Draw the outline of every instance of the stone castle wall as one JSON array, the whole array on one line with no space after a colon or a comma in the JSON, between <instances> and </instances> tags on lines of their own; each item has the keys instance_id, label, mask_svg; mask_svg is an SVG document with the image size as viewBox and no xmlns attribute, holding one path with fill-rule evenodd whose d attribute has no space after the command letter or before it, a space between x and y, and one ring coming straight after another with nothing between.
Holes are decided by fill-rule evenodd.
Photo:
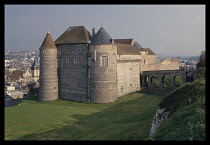
<instances>
[{"instance_id":1,"label":"stone castle wall","mask_svg":"<svg viewBox=\"0 0 210 145\"><path fill-rule=\"evenodd\" d=\"M148 52L144 51L139 52L141 53L141 57L140 66L140 71L146 71L147 69L147 53Z\"/></svg>"},{"instance_id":2,"label":"stone castle wall","mask_svg":"<svg viewBox=\"0 0 210 145\"><path fill-rule=\"evenodd\" d=\"M179 60L181 59L164 59L161 63L157 63L156 66L156 70L179 70Z\"/></svg>"},{"instance_id":3,"label":"stone castle wall","mask_svg":"<svg viewBox=\"0 0 210 145\"><path fill-rule=\"evenodd\" d=\"M59 88L59 92L60 98L68 100L71 100L83 102L87 101L87 59L88 45L86 44L63 44L61 45L57 45L58 51L59 62L58 67Z\"/></svg>"},{"instance_id":4,"label":"stone castle wall","mask_svg":"<svg viewBox=\"0 0 210 145\"><path fill-rule=\"evenodd\" d=\"M40 49L40 82L39 97L40 101L48 101L57 100L58 98L58 86L57 69L57 49L51 49L45 48L47 49Z\"/></svg>"},{"instance_id":5,"label":"stone castle wall","mask_svg":"<svg viewBox=\"0 0 210 145\"><path fill-rule=\"evenodd\" d=\"M118 93L118 97L122 96L131 92L140 91L140 81L139 77L140 77L139 71L140 55L117 55L117 83Z\"/></svg>"},{"instance_id":6,"label":"stone castle wall","mask_svg":"<svg viewBox=\"0 0 210 145\"><path fill-rule=\"evenodd\" d=\"M90 45L90 52L91 58L88 60L90 60L92 64L90 68L90 90L91 102L98 103L105 103L114 102L117 98L117 58L116 60L117 52L117 46L115 45ZM103 66L102 63L102 57L107 55L108 59L108 66Z\"/></svg>"},{"instance_id":7,"label":"stone castle wall","mask_svg":"<svg viewBox=\"0 0 210 145\"><path fill-rule=\"evenodd\" d=\"M141 60L140 65L141 71L149 71L164 70L179 70L179 59L164 59L161 63L157 63L155 62L154 64L154 61L156 57L155 55L150 55L150 56L148 55L145 60L145 64L144 61L144 56L141 56Z\"/></svg>"}]
</instances>

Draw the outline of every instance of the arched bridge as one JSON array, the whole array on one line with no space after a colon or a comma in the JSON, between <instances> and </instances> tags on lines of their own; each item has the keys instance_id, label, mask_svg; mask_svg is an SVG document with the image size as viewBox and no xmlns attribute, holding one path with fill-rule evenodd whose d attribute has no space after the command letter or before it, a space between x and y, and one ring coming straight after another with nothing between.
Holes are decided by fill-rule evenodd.
<instances>
[{"instance_id":1,"label":"arched bridge","mask_svg":"<svg viewBox=\"0 0 210 145\"><path fill-rule=\"evenodd\" d=\"M158 71L145 71L140 74L141 92L146 94L159 95L166 95L172 91L176 88L177 88L175 81L177 76L180 76L179 80L181 83L182 84L186 83L186 75L185 71L181 70L162 70ZM154 78L159 80L159 86L154 86L153 84L153 80ZM166 84L165 78L168 77L167 82L168 80L168 84L170 84L170 86L164 87Z\"/></svg>"}]
</instances>

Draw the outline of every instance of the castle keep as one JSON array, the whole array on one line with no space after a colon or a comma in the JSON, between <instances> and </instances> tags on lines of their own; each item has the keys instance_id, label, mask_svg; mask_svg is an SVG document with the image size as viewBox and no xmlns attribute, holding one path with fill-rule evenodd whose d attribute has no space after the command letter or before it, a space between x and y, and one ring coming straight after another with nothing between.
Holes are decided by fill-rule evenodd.
<instances>
[{"instance_id":1,"label":"castle keep","mask_svg":"<svg viewBox=\"0 0 210 145\"><path fill-rule=\"evenodd\" d=\"M95 29L92 30L92 34L83 26L75 26L73 27L69 27L57 40L53 41L49 32L47 34L40 48L40 86L39 97L40 101L51 101L60 98L64 99L84 102L89 101L95 103L105 103L114 102L117 98L134 91L140 91L140 77L143 71L172 70L179 70L179 59L166 59L160 63L156 63L156 54L149 48L144 48L137 42L132 39L113 39L102 26L97 33Z\"/></svg>"}]
</instances>

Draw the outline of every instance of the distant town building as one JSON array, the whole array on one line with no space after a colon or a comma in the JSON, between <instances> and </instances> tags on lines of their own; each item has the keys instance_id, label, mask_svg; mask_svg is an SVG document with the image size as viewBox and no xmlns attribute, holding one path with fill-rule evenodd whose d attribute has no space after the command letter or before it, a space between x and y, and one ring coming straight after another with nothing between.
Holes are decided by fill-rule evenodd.
<instances>
[{"instance_id":1,"label":"distant town building","mask_svg":"<svg viewBox=\"0 0 210 145\"><path fill-rule=\"evenodd\" d=\"M17 70L17 68L13 65L9 65L8 67L8 71L11 72Z\"/></svg>"},{"instance_id":2,"label":"distant town building","mask_svg":"<svg viewBox=\"0 0 210 145\"><path fill-rule=\"evenodd\" d=\"M28 70L23 71L17 70L13 71L8 77L8 79L12 80L21 81L26 81L26 82L31 80L31 72Z\"/></svg>"},{"instance_id":3,"label":"distant town building","mask_svg":"<svg viewBox=\"0 0 210 145\"><path fill-rule=\"evenodd\" d=\"M31 67L32 78L35 80L33 81L37 81L39 78L40 71L40 67L38 58L34 59L34 61Z\"/></svg>"},{"instance_id":4,"label":"distant town building","mask_svg":"<svg viewBox=\"0 0 210 145\"><path fill-rule=\"evenodd\" d=\"M20 91L12 90L14 91L8 91L7 95L11 96L13 99L23 98L24 92Z\"/></svg>"},{"instance_id":5,"label":"distant town building","mask_svg":"<svg viewBox=\"0 0 210 145\"><path fill-rule=\"evenodd\" d=\"M15 87L13 86L5 86L5 89L9 91L15 90Z\"/></svg>"}]
</instances>

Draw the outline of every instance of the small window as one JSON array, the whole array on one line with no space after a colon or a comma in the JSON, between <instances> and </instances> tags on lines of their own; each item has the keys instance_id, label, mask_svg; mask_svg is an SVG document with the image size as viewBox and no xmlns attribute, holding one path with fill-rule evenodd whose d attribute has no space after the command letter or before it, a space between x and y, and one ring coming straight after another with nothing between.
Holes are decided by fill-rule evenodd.
<instances>
[{"instance_id":1,"label":"small window","mask_svg":"<svg viewBox=\"0 0 210 145\"><path fill-rule=\"evenodd\" d=\"M45 50L43 50L43 54L45 54Z\"/></svg>"},{"instance_id":2,"label":"small window","mask_svg":"<svg viewBox=\"0 0 210 145\"><path fill-rule=\"evenodd\" d=\"M108 57L106 56L102 56L102 66L108 66Z\"/></svg>"},{"instance_id":3,"label":"small window","mask_svg":"<svg viewBox=\"0 0 210 145\"><path fill-rule=\"evenodd\" d=\"M74 61L75 64L79 64L79 58L75 58Z\"/></svg>"}]
</instances>

